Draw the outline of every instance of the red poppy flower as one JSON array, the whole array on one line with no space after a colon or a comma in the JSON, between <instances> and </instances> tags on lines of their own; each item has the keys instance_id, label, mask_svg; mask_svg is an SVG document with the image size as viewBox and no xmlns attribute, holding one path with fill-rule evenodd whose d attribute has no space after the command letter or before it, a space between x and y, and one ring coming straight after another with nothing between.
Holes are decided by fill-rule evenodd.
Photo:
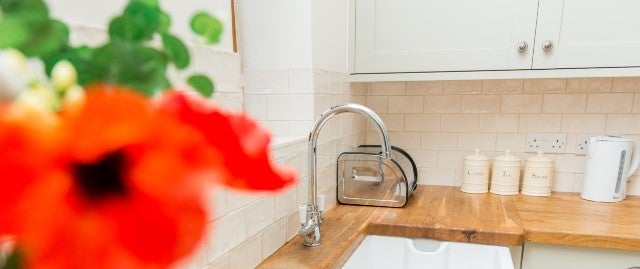
<instances>
[{"instance_id":1,"label":"red poppy flower","mask_svg":"<svg viewBox=\"0 0 640 269\"><path fill-rule=\"evenodd\" d=\"M269 156L270 133L244 114L237 114L223 110L200 96L190 95L177 91L170 91L161 97L158 103L163 110L171 115L177 115L180 121L192 126L204 134L208 143L222 155L225 169L228 173L222 179L225 186L248 190L276 190L293 183L296 178L296 173L291 169L274 165Z\"/></svg>"},{"instance_id":2,"label":"red poppy flower","mask_svg":"<svg viewBox=\"0 0 640 269\"><path fill-rule=\"evenodd\" d=\"M28 114L9 115L0 109L0 210L0 235L12 234L24 258L25 268L165 268L192 250L203 237L206 219L203 208L204 185L218 181L236 188L256 190L276 190L294 182L294 171L273 165L268 154L269 134L246 116L223 111L201 98L172 91L153 103L132 91L107 85L89 86L84 104L68 108L54 121Z\"/></svg>"}]
</instances>

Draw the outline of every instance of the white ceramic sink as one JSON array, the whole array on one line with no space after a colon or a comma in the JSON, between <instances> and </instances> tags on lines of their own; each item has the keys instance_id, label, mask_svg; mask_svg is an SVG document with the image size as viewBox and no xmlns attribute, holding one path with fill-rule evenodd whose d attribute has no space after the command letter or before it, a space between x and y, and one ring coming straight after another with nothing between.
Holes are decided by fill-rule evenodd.
<instances>
[{"instance_id":1,"label":"white ceramic sink","mask_svg":"<svg viewBox=\"0 0 640 269\"><path fill-rule=\"evenodd\" d=\"M381 268L396 268L411 269L415 268L450 269L513 269L514 267L508 247L452 242L443 242L434 240L368 235L348 260L343 268L366 268L370 269Z\"/></svg>"}]
</instances>

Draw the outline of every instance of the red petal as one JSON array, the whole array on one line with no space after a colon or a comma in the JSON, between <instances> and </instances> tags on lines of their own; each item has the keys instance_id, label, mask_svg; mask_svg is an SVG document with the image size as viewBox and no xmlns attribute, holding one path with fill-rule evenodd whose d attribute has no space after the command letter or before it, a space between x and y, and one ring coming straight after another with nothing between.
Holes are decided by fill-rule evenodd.
<instances>
[{"instance_id":1,"label":"red petal","mask_svg":"<svg viewBox=\"0 0 640 269\"><path fill-rule=\"evenodd\" d=\"M224 111L216 106L211 102L199 96L187 96L184 92L170 91L160 99L160 108L168 112L179 115L181 121L189 124L204 134L210 144L224 156L224 167L230 175L223 179L223 183L228 186L241 189L264 190L274 190L282 188L294 182L297 174L291 169L280 167L273 163L269 155L269 148L270 136L267 130L245 115Z\"/></svg>"},{"instance_id":2,"label":"red petal","mask_svg":"<svg viewBox=\"0 0 640 269\"><path fill-rule=\"evenodd\" d=\"M179 200L173 199L170 203L151 198L143 194L139 193L131 196L128 201L110 204L110 208L106 213L109 219L116 230L116 236L124 248L143 263L160 265L166 267L193 250L204 235L206 219L199 197L192 197Z\"/></svg>"},{"instance_id":3,"label":"red petal","mask_svg":"<svg viewBox=\"0 0 640 269\"><path fill-rule=\"evenodd\" d=\"M15 216L19 200L24 194L38 179L52 176L49 171L56 169L56 155L59 148L57 141L59 137L58 126L41 121L36 117L30 117L24 114L25 118L0 118L0 213L0 235L13 232L17 221Z\"/></svg>"},{"instance_id":4,"label":"red petal","mask_svg":"<svg viewBox=\"0 0 640 269\"><path fill-rule=\"evenodd\" d=\"M110 85L96 84L87 88L87 94L83 105L79 109L67 112L64 117L75 138L71 142L67 151L75 158L84 162L92 162L100 158L104 154L109 153L126 145L145 140L150 134L150 125L152 121L152 109L146 97L131 90Z\"/></svg>"}]
</instances>

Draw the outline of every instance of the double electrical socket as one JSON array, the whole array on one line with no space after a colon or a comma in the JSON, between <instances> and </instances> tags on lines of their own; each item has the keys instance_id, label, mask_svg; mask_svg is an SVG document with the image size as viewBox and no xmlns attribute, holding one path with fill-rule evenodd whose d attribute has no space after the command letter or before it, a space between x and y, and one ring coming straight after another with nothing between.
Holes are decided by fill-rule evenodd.
<instances>
[{"instance_id":1,"label":"double electrical socket","mask_svg":"<svg viewBox=\"0 0 640 269\"><path fill-rule=\"evenodd\" d=\"M567 134L559 133L527 133L527 141L525 147L526 148L525 152L536 152L540 150L546 153L566 153L566 146ZM590 137L597 136L597 134L576 134L576 142L575 155L586 155L587 151L587 142Z\"/></svg>"},{"instance_id":2,"label":"double electrical socket","mask_svg":"<svg viewBox=\"0 0 640 269\"><path fill-rule=\"evenodd\" d=\"M562 133L527 133L527 141L525 147L525 152L533 152L542 151L545 153L564 153L566 149L566 141L567 135Z\"/></svg>"}]
</instances>

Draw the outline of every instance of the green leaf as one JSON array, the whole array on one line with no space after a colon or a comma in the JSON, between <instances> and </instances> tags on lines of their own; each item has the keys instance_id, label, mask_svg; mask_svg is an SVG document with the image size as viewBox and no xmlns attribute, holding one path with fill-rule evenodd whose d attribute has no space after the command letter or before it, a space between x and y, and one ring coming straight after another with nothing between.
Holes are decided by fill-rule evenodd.
<instances>
[{"instance_id":1,"label":"green leaf","mask_svg":"<svg viewBox=\"0 0 640 269\"><path fill-rule=\"evenodd\" d=\"M168 33L171 23L171 16L164 12L161 12L160 17L160 25L158 31L158 32L163 33Z\"/></svg>"},{"instance_id":2,"label":"green leaf","mask_svg":"<svg viewBox=\"0 0 640 269\"><path fill-rule=\"evenodd\" d=\"M203 12L197 12L192 18L190 24L192 30L197 34L203 37L208 44L214 44L219 42L223 31L224 27L221 21L215 17L207 13Z\"/></svg>"},{"instance_id":3,"label":"green leaf","mask_svg":"<svg viewBox=\"0 0 640 269\"><path fill-rule=\"evenodd\" d=\"M15 20L4 19L0 21L0 48L14 47L15 48L20 47L29 37L29 32L27 28L22 24Z\"/></svg>"},{"instance_id":4,"label":"green leaf","mask_svg":"<svg viewBox=\"0 0 640 269\"><path fill-rule=\"evenodd\" d=\"M160 9L157 0L131 0L125 8L121 16L115 18L110 22L109 29L109 34L112 39L118 39L136 42L146 41L152 39L154 33L163 31L168 29L168 24L170 24L170 18L167 22L167 16Z\"/></svg>"},{"instance_id":5,"label":"green leaf","mask_svg":"<svg viewBox=\"0 0 640 269\"><path fill-rule=\"evenodd\" d=\"M30 38L19 48L25 55L30 57L34 56L41 57L58 51L68 45L69 32L68 28L62 23L56 20L52 20L45 24L41 24L36 27L32 28Z\"/></svg>"},{"instance_id":6,"label":"green leaf","mask_svg":"<svg viewBox=\"0 0 640 269\"><path fill-rule=\"evenodd\" d=\"M163 53L153 48L146 47L141 44L114 40L109 43L95 50L92 56L92 67L88 70L91 74L91 79L87 82L102 81L128 86L147 95L152 95L160 91L167 89L170 85L166 76L167 63Z\"/></svg>"},{"instance_id":7,"label":"green leaf","mask_svg":"<svg viewBox=\"0 0 640 269\"><path fill-rule=\"evenodd\" d=\"M48 10L46 5L43 0L0 0L0 7L2 10L4 15L11 14L24 13L22 12L28 13L37 14L46 18L48 17Z\"/></svg>"},{"instance_id":8,"label":"green leaf","mask_svg":"<svg viewBox=\"0 0 640 269\"><path fill-rule=\"evenodd\" d=\"M191 86L197 91L203 95L204 96L209 97L213 94L214 90L214 83L207 76L200 74L194 74L189 77L187 82Z\"/></svg>"},{"instance_id":9,"label":"green leaf","mask_svg":"<svg viewBox=\"0 0 640 269\"><path fill-rule=\"evenodd\" d=\"M133 42L140 42L152 39L153 30L147 28L144 22L137 18L133 18L128 16L122 16L114 18L110 23L109 28L109 35L111 39L116 39L125 40Z\"/></svg>"},{"instance_id":10,"label":"green leaf","mask_svg":"<svg viewBox=\"0 0 640 269\"><path fill-rule=\"evenodd\" d=\"M178 69L182 69L186 68L189 64L190 60L189 52L187 48L183 42L175 36L168 34L162 34L162 40L165 52L170 60L172 60Z\"/></svg>"}]
</instances>

